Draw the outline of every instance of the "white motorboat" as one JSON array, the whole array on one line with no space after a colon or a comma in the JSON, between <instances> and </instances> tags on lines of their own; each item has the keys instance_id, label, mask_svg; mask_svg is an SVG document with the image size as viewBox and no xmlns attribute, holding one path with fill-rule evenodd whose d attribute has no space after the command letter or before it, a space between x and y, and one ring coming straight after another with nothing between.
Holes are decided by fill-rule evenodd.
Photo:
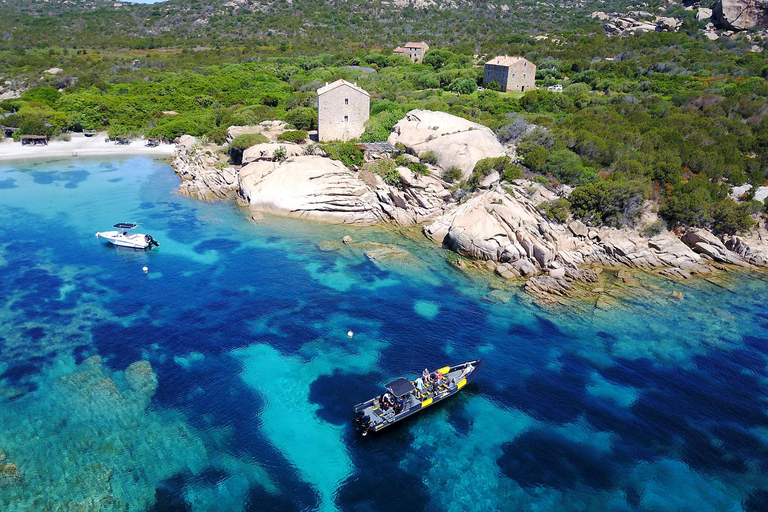
<instances>
[{"instance_id":1,"label":"white motorboat","mask_svg":"<svg viewBox=\"0 0 768 512\"><path fill-rule=\"evenodd\" d=\"M129 230L136 228L139 224L131 223L118 223L113 226L119 230L98 232L94 236L105 239L116 246L140 249L152 248L154 246L159 246L159 244L152 236L139 233L130 233Z\"/></svg>"}]
</instances>

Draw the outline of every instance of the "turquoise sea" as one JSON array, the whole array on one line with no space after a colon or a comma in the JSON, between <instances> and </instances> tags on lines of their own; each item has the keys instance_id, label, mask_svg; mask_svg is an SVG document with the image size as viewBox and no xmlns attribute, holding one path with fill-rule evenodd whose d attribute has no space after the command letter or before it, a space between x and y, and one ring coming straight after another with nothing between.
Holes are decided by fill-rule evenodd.
<instances>
[{"instance_id":1,"label":"turquoise sea","mask_svg":"<svg viewBox=\"0 0 768 512\"><path fill-rule=\"evenodd\" d=\"M732 275L726 282L672 282L641 275L641 281L663 289L642 288L604 309L587 303L544 307L490 275L462 273L449 262L456 256L424 240L419 231L333 226L270 217L256 224L233 203L204 203L175 194L179 182L168 164L139 157L106 161L85 159L2 165L0 177L0 511L332 511L768 511L768 284L762 275ZM352 405L379 393L389 379L478 357L486 359L482 374L459 395L385 431L362 438L352 428ZM148 253L116 249L93 236L116 222L139 222L161 245ZM683 301L668 297L671 290L683 291ZM342 236L351 235L357 243L344 247Z\"/></svg>"}]
</instances>

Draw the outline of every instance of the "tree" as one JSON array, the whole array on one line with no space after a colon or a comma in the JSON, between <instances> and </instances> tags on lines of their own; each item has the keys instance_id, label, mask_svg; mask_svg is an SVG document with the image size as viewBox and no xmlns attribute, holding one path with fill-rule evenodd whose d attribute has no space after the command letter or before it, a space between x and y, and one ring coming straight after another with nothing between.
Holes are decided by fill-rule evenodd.
<instances>
[{"instance_id":1,"label":"tree","mask_svg":"<svg viewBox=\"0 0 768 512\"><path fill-rule=\"evenodd\" d=\"M570 194L568 199L571 204L571 211L575 217L579 218L589 224L595 225L604 224L619 227L632 222L640 213L642 203L647 194L647 187L639 182L607 180L588 184L577 188Z\"/></svg>"},{"instance_id":2,"label":"tree","mask_svg":"<svg viewBox=\"0 0 768 512\"><path fill-rule=\"evenodd\" d=\"M470 94L477 90L477 85L475 81L471 79L467 78L457 78L452 81L448 87L448 91L454 92L458 94Z\"/></svg>"},{"instance_id":3,"label":"tree","mask_svg":"<svg viewBox=\"0 0 768 512\"><path fill-rule=\"evenodd\" d=\"M317 129L317 113L316 109L305 107L300 107L289 110L286 114L284 120L290 124L295 128L299 130L304 130L308 131Z\"/></svg>"}]
</instances>

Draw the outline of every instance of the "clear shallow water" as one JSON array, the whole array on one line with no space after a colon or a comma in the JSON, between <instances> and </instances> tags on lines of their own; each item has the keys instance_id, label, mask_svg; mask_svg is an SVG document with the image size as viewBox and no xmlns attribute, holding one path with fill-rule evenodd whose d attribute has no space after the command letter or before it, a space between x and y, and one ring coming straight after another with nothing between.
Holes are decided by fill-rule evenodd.
<instances>
[{"instance_id":1,"label":"clear shallow water","mask_svg":"<svg viewBox=\"0 0 768 512\"><path fill-rule=\"evenodd\" d=\"M372 510L672 510L765 510L768 496L768 315L763 304L768 285L759 277L736 276L723 287L706 282L654 284L685 292L682 303L659 291L636 294L607 311L587 305L570 309L536 307L528 298L486 276L467 277L446 262L451 256L412 232L328 226L275 218L255 225L233 204L197 202L174 194L178 181L167 164L145 159L63 161L0 167L0 455L19 468L19 477L0 476L0 510ZM482 375L461 396L377 435L360 439L351 429L351 406L375 394L388 379L479 356L487 359ZM92 237L117 221L136 221L161 243L158 251L120 251ZM408 252L393 258L371 244L344 246L338 242L347 233L360 242L396 243ZM134 364L142 359L150 362L158 383Z\"/></svg>"}]
</instances>

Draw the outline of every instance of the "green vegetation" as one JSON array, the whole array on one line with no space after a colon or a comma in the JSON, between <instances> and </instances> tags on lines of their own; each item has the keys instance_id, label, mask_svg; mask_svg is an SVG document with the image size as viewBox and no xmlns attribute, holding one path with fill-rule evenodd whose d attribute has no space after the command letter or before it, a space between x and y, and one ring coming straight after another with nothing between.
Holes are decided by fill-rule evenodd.
<instances>
[{"instance_id":1,"label":"green vegetation","mask_svg":"<svg viewBox=\"0 0 768 512\"><path fill-rule=\"evenodd\" d=\"M242 161L243 152L248 148L255 145L269 142L268 138L262 134L256 133L249 134L245 134L235 137L230 144L230 157L233 163L237 165L240 165Z\"/></svg>"},{"instance_id":2,"label":"green vegetation","mask_svg":"<svg viewBox=\"0 0 768 512\"><path fill-rule=\"evenodd\" d=\"M647 193L646 189L642 183L633 181L611 181L607 180L592 183L575 189L569 196L573 215L589 224L596 225L602 224L619 227L629 224L639 215L642 202L645 198Z\"/></svg>"},{"instance_id":3,"label":"green vegetation","mask_svg":"<svg viewBox=\"0 0 768 512\"><path fill-rule=\"evenodd\" d=\"M364 162L364 156L362 152L356 148L354 142L335 142L321 145L321 147L329 158L341 161L346 166L350 168L358 168L362 166Z\"/></svg>"},{"instance_id":4,"label":"green vegetation","mask_svg":"<svg viewBox=\"0 0 768 512\"><path fill-rule=\"evenodd\" d=\"M461 184L462 188L472 191L477 189L484 178L488 176L495 171L506 181L511 181L518 178L522 175L522 171L518 165L514 164L509 156L504 155L499 157L481 159L476 164L469 178Z\"/></svg>"},{"instance_id":5,"label":"green vegetation","mask_svg":"<svg viewBox=\"0 0 768 512\"><path fill-rule=\"evenodd\" d=\"M712 42L703 37L695 13L674 5L666 13L684 21L681 33L651 33L630 37L607 37L589 15L599 3L491 12L484 5L464 4L455 9L388 8L385 20L375 2L316 3L308 0L224 6L211 0L184 0L151 5L119 5L103 0L85 0L77 5L9 0L0 6L0 74L16 88L26 88L19 99L0 101L3 124L20 128L18 134L56 134L87 129L108 130L108 134L173 138L186 133L222 143L228 127L281 119L295 128L280 140L288 142L317 127L316 88L341 77L357 83L372 94L371 113L362 141L385 141L395 123L413 108L444 111L490 127L504 143L515 144L526 175L550 187L563 183L575 187L570 213L588 223L631 224L641 200L648 197L659 203L659 214L671 226L706 226L724 232L747 229L753 208L726 200L726 188L745 183L758 187L768 181L768 123L764 107L768 102L768 55L749 51L754 41L742 34ZM481 92L482 70L473 55L520 54L537 64L538 89L521 94L501 94L494 83ZM391 48L414 36L414 25L428 34L432 48L420 65L390 53ZM354 168L362 167L362 154L350 143L321 145L328 155ZM510 163L499 171L504 181L514 181L524 170ZM464 186L473 189L491 169L477 166ZM461 170L445 169L445 180L460 181ZM438 158L428 152L421 156L421 164L435 164ZM545 87L557 83L564 85L563 93L548 92ZM397 160L419 174L425 168ZM622 0L611 7L619 11L631 4ZM52 66L65 70L58 74L43 73ZM546 30L550 39L532 38Z\"/></svg>"},{"instance_id":6,"label":"green vegetation","mask_svg":"<svg viewBox=\"0 0 768 512\"><path fill-rule=\"evenodd\" d=\"M278 135L277 140L284 142L296 143L297 144L307 140L308 136L307 132L304 130L289 130Z\"/></svg>"},{"instance_id":7,"label":"green vegetation","mask_svg":"<svg viewBox=\"0 0 768 512\"><path fill-rule=\"evenodd\" d=\"M571 205L569 201L563 198L559 198L551 201L545 201L538 205L539 210L550 220L555 220L562 223L568 219Z\"/></svg>"},{"instance_id":8,"label":"green vegetation","mask_svg":"<svg viewBox=\"0 0 768 512\"><path fill-rule=\"evenodd\" d=\"M384 158L365 164L364 168L365 170L380 176L386 184L399 188L403 187L401 176L397 169L397 165L394 160Z\"/></svg>"}]
</instances>

